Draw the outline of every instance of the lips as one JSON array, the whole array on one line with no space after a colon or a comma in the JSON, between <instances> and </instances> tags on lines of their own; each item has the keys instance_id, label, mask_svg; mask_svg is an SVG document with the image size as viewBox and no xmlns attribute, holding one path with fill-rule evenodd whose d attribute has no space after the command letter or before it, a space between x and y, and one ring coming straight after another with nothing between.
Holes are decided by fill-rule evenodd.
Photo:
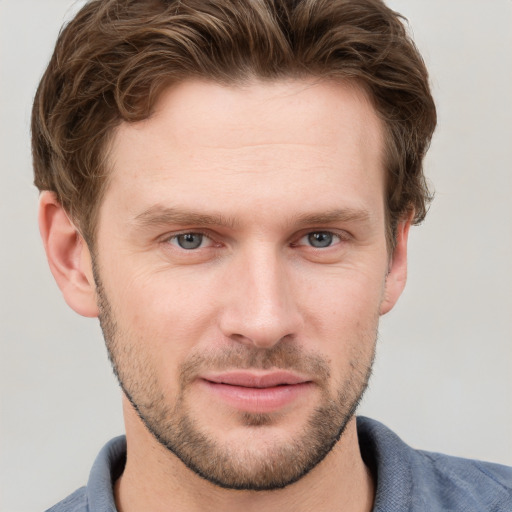
<instances>
[{"instance_id":1,"label":"lips","mask_svg":"<svg viewBox=\"0 0 512 512\"><path fill-rule=\"evenodd\" d=\"M234 371L215 374L215 373L203 375L200 380L208 392L212 394L214 398L218 399L230 406L246 412L261 413L270 413L291 405L307 392L313 385L312 381L291 372L283 371L268 372L264 373L241 371Z\"/></svg>"},{"instance_id":2,"label":"lips","mask_svg":"<svg viewBox=\"0 0 512 512\"><path fill-rule=\"evenodd\" d=\"M203 378L213 383L252 388L267 388L286 385L294 385L306 382L309 380L290 372L282 371L260 374L251 372L235 371L227 373L205 375Z\"/></svg>"}]
</instances>

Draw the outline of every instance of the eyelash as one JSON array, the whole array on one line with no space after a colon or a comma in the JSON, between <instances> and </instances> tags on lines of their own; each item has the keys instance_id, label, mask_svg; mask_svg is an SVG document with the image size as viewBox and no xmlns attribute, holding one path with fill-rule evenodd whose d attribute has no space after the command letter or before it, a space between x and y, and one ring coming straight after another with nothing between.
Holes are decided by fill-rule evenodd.
<instances>
[{"instance_id":1,"label":"eyelash","mask_svg":"<svg viewBox=\"0 0 512 512\"><path fill-rule=\"evenodd\" d=\"M203 247L200 247L188 249L178 246L177 244L173 244L172 241L177 241L181 237L188 235L198 235L202 237L201 246L206 237L212 244L216 244L215 240L214 240L210 234L200 231L186 231L174 234L166 238L164 241L172 245L176 245L180 249L187 251L192 251Z\"/></svg>"},{"instance_id":2,"label":"eyelash","mask_svg":"<svg viewBox=\"0 0 512 512\"><path fill-rule=\"evenodd\" d=\"M340 234L331 231L325 230L319 230L317 231L310 231L306 233L299 238L299 241L304 240L302 239L308 238L310 242L313 235L326 235L330 238L332 243L324 247L315 247L314 245L310 244L307 246L312 248L321 250L323 249L327 249L345 240ZM296 243L291 246L300 246ZM333 242L333 239L337 239L337 242Z\"/></svg>"},{"instance_id":3,"label":"eyelash","mask_svg":"<svg viewBox=\"0 0 512 512\"><path fill-rule=\"evenodd\" d=\"M298 241L290 244L291 247L299 247L302 245L309 247L313 249L322 250L330 248L348 239L348 236L327 230L312 230L300 235L297 239ZM176 233L170 236L166 237L165 242L185 251L193 251L202 248L207 248L211 246L205 247L201 247L206 237L213 245L217 244L214 238L209 233L200 231L185 231L180 233ZM331 240L330 244L323 247L316 247L311 244L300 244L299 242L304 239L314 235L327 235ZM177 241L180 238L187 235L198 235L202 237L199 247L186 248L179 245ZM176 244L171 242L176 241Z\"/></svg>"}]
</instances>

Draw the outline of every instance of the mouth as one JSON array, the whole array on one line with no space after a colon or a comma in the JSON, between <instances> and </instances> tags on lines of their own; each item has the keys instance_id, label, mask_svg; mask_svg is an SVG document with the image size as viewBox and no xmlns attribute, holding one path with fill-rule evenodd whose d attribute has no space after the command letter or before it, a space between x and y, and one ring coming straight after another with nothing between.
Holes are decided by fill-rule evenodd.
<instances>
[{"instance_id":1,"label":"mouth","mask_svg":"<svg viewBox=\"0 0 512 512\"><path fill-rule=\"evenodd\" d=\"M268 413L278 411L294 403L310 391L314 385L313 381L302 376L286 371L264 372L233 371L224 373L203 375L200 379L201 383L214 398L223 402L229 406L245 412L258 413Z\"/></svg>"}]
</instances>

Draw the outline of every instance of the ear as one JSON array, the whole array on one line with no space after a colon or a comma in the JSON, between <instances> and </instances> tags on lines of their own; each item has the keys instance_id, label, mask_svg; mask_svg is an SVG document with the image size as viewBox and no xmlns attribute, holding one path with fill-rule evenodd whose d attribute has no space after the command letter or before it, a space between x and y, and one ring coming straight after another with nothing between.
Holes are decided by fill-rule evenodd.
<instances>
[{"instance_id":1,"label":"ear","mask_svg":"<svg viewBox=\"0 0 512 512\"><path fill-rule=\"evenodd\" d=\"M48 191L43 191L40 196L38 218L40 231L51 271L68 305L79 314L88 317L96 317L99 313L96 302L96 290L93 275L91 254L85 241L68 217L58 200L55 193Z\"/></svg>"},{"instance_id":2,"label":"ear","mask_svg":"<svg viewBox=\"0 0 512 512\"><path fill-rule=\"evenodd\" d=\"M390 259L388 273L385 284L384 297L380 306L380 315L385 314L391 310L398 300L405 286L407 278L407 246L409 230L412 219L412 213L408 218L399 222L397 226L396 235L396 244Z\"/></svg>"}]
</instances>

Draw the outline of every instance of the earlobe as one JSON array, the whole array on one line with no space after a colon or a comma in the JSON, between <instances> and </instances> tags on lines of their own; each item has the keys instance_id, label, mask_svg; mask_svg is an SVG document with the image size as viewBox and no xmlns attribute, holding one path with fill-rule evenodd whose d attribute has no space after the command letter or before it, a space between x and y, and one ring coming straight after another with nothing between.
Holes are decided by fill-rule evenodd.
<instances>
[{"instance_id":1,"label":"earlobe","mask_svg":"<svg viewBox=\"0 0 512 512\"><path fill-rule=\"evenodd\" d=\"M40 231L51 271L68 305L79 314L89 317L98 317L98 310L96 302L96 292L92 269L92 262L88 246L67 215L57 198L55 193L48 191L43 191L40 197L38 218Z\"/></svg>"},{"instance_id":2,"label":"earlobe","mask_svg":"<svg viewBox=\"0 0 512 512\"><path fill-rule=\"evenodd\" d=\"M396 244L390 259L388 274L386 278L384 296L380 308L380 314L384 315L392 309L398 300L405 286L407 278L407 248L409 229L411 225L411 215L408 219L398 222L396 233Z\"/></svg>"}]
</instances>

